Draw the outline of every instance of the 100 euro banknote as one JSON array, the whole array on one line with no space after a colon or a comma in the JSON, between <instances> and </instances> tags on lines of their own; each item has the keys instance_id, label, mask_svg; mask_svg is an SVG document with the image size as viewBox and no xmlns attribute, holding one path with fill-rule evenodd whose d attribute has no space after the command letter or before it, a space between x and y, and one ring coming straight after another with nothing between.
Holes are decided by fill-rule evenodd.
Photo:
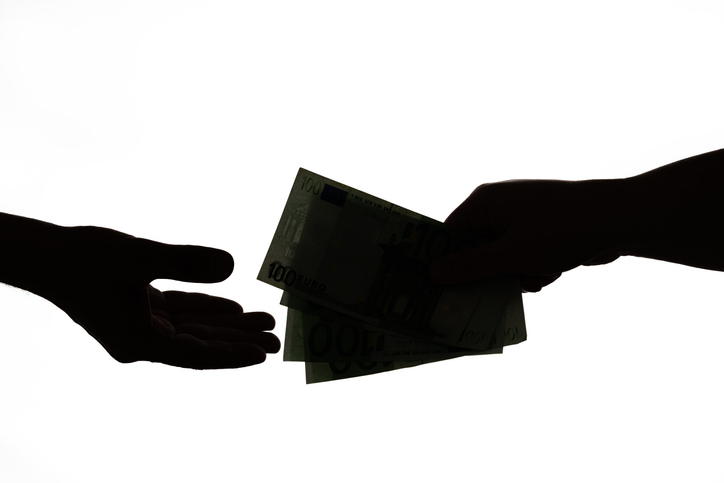
<instances>
[{"instance_id":1,"label":"100 euro banknote","mask_svg":"<svg viewBox=\"0 0 724 483\"><path fill-rule=\"evenodd\" d=\"M519 332L515 342L525 341L525 323L517 276L503 276L457 286L445 286L433 283L428 276L429 264L441 255L481 243L471 235L453 230L439 222L306 170L300 168L289 196L273 239L258 276L259 280L360 321L366 329L480 351L502 347L503 343L495 334L503 318Z\"/></svg>"},{"instance_id":2,"label":"100 euro banknote","mask_svg":"<svg viewBox=\"0 0 724 483\"><path fill-rule=\"evenodd\" d=\"M498 354L503 352L502 348L485 351L479 351L449 346L432 342L379 333L359 327L354 319L285 292L281 302L288 307L284 350L283 355L285 361L301 361L305 363L306 383L314 383L345 379L395 370L451 359L467 355ZM498 336L513 344L517 333L516 327L509 327L502 321L503 326L498 329Z\"/></svg>"},{"instance_id":3,"label":"100 euro banknote","mask_svg":"<svg viewBox=\"0 0 724 483\"><path fill-rule=\"evenodd\" d=\"M451 346L427 340L414 339L398 335L387 334L364 328L357 320L353 318L289 293L285 291L281 304L288 307L284 354L284 361L329 362L358 362L414 361L462 356L502 352L502 348L484 351ZM518 327L506 325L507 321L503 319L497 331L495 346L515 344L520 336ZM502 344L496 344L498 336Z\"/></svg>"}]
</instances>

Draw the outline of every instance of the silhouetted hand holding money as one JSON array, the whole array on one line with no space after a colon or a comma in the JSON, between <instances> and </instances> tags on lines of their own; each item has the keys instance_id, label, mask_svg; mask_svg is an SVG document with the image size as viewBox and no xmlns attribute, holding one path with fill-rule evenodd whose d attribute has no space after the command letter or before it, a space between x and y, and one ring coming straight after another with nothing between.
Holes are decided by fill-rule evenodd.
<instances>
[{"instance_id":1,"label":"silhouetted hand holding money","mask_svg":"<svg viewBox=\"0 0 724 483\"><path fill-rule=\"evenodd\" d=\"M600 263L614 260L619 255L611 250L613 242L602 228L611 223L603 209L593 206L592 193L594 188L584 183L550 180L523 180L480 185L446 220L446 224L469 230L494 241L486 245L452 254L437 261L430 269L434 280L444 283L460 283L491 275L510 273L521 273L521 285L524 291L537 291L558 278L563 272L584 264Z\"/></svg>"},{"instance_id":2,"label":"silhouetted hand holding money","mask_svg":"<svg viewBox=\"0 0 724 483\"><path fill-rule=\"evenodd\" d=\"M274 319L267 313L247 313L234 301L198 293L160 292L148 284L153 280L162 278L191 282L218 282L227 278L233 270L233 258L225 251L195 246L168 245L97 227L61 227L31 219L2 214L0 218L2 259L1 281L32 292L54 303L104 346L110 355L120 362L149 361L196 369L241 367L264 362L267 352L276 352L281 348L278 338L267 331L274 327Z\"/></svg>"},{"instance_id":3,"label":"silhouetted hand holding money","mask_svg":"<svg viewBox=\"0 0 724 483\"><path fill-rule=\"evenodd\" d=\"M480 243L479 237L449 227L440 222L319 174L299 168L257 279L284 291L281 303L288 307L284 361L304 361L307 383L345 379L468 355L502 353L503 347L523 342L527 336L519 279L516 275L501 276L455 287L432 283L428 273L430 263L444 254Z\"/></svg>"},{"instance_id":4,"label":"silhouetted hand holding money","mask_svg":"<svg viewBox=\"0 0 724 483\"><path fill-rule=\"evenodd\" d=\"M516 273L521 275L521 285L524 291L537 291L556 280L562 273L579 266L608 263L624 255L645 257L716 270L724 270L724 239L719 221L724 210L724 149L680 161L631 178L621 179L574 181L542 180L520 180L480 185L444 222L476 233L494 241L485 245L451 254L436 261L431 267L430 276L439 283L461 283L490 275Z\"/></svg>"}]
</instances>

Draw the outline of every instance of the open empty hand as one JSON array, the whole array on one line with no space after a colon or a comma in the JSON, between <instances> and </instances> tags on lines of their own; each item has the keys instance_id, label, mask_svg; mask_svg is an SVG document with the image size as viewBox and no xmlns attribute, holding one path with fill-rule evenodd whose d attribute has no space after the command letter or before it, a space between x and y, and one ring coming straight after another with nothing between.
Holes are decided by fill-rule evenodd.
<instances>
[{"instance_id":1,"label":"open empty hand","mask_svg":"<svg viewBox=\"0 0 724 483\"><path fill-rule=\"evenodd\" d=\"M130 362L143 360L196 369L241 367L263 362L268 352L277 352L280 348L280 340L269 331L276 324L270 314L259 312L245 313L240 305L231 300L198 293L187 293L175 291L161 292L151 286L150 281L157 279L171 279L190 282L220 282L230 275L234 266L232 256L221 250L195 246L168 245L134 237L109 229L94 227L64 228L58 242L50 243L51 248L37 255L32 263L35 273L30 276L26 288L54 303L90 334L119 362Z\"/></svg>"}]
</instances>

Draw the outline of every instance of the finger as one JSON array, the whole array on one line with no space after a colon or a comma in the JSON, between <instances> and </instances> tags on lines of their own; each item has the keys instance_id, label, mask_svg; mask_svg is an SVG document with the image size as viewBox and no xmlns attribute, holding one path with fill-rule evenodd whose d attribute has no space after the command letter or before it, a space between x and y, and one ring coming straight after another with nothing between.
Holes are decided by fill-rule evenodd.
<instances>
[{"instance_id":1,"label":"finger","mask_svg":"<svg viewBox=\"0 0 724 483\"><path fill-rule=\"evenodd\" d=\"M480 223L484 216L482 205L484 204L477 199L485 188L486 185L481 185L474 190L458 207L454 209L446 219L444 224L454 226L460 228L469 228Z\"/></svg>"},{"instance_id":2,"label":"finger","mask_svg":"<svg viewBox=\"0 0 724 483\"><path fill-rule=\"evenodd\" d=\"M247 343L252 343L264 349L266 352L275 353L280 350L281 344L278 338L270 332L237 329L225 327L216 327L195 323L180 324L175 327L177 334L187 334L203 341L216 341L230 343L242 342Z\"/></svg>"},{"instance_id":3,"label":"finger","mask_svg":"<svg viewBox=\"0 0 724 483\"><path fill-rule=\"evenodd\" d=\"M136 239L135 244L134 260L138 273L149 282L156 279L169 279L189 282L210 283L223 281L232 273L234 266L233 257L225 251L206 247L187 245L170 245L143 239Z\"/></svg>"},{"instance_id":4,"label":"finger","mask_svg":"<svg viewBox=\"0 0 724 483\"><path fill-rule=\"evenodd\" d=\"M445 219L444 224L450 226L461 229L470 229L472 226L471 222L475 218L475 214L471 212L471 208L468 203L464 202L459 206Z\"/></svg>"},{"instance_id":5,"label":"finger","mask_svg":"<svg viewBox=\"0 0 724 483\"><path fill-rule=\"evenodd\" d=\"M245 367L261 363L266 360L266 350L252 343L239 342L231 343L219 341L204 341L188 334L178 334L169 342L154 348L148 360L174 366L195 369L216 369Z\"/></svg>"},{"instance_id":6,"label":"finger","mask_svg":"<svg viewBox=\"0 0 724 483\"><path fill-rule=\"evenodd\" d=\"M598 256L591 259L582 264L588 266L592 266L606 264L610 263L618 259L621 256L617 253L613 252L609 252Z\"/></svg>"},{"instance_id":7,"label":"finger","mask_svg":"<svg viewBox=\"0 0 724 483\"><path fill-rule=\"evenodd\" d=\"M557 274L552 276L522 276L520 280L522 292L527 293L533 293L538 292L544 287L552 283L560 278L561 274Z\"/></svg>"},{"instance_id":8,"label":"finger","mask_svg":"<svg viewBox=\"0 0 724 483\"><path fill-rule=\"evenodd\" d=\"M163 294L167 308L168 314L187 313L226 314L239 314L243 313L242 307L236 302L229 299L213 296L201 293L191 293L179 291L165 291Z\"/></svg>"},{"instance_id":9,"label":"finger","mask_svg":"<svg viewBox=\"0 0 724 483\"><path fill-rule=\"evenodd\" d=\"M214 314L192 313L178 313L168 317L175 326L192 323L206 325L212 327L226 327L235 329L256 330L272 330L275 326L275 320L270 314L262 312L252 312L240 314ZM159 316L163 317L165 315L162 311Z\"/></svg>"},{"instance_id":10,"label":"finger","mask_svg":"<svg viewBox=\"0 0 724 483\"><path fill-rule=\"evenodd\" d=\"M461 251L447 255L435 261L430 265L429 274L431 279L435 282L443 284L459 284L479 279L488 276L515 273L519 273L511 263L506 264L507 258L499 240L485 245Z\"/></svg>"},{"instance_id":11,"label":"finger","mask_svg":"<svg viewBox=\"0 0 724 483\"><path fill-rule=\"evenodd\" d=\"M467 199L460 204L446 219L443 224L459 229L471 232L484 238L490 240L496 239L502 235L501 227L493 226L488 212L490 203L490 198L489 194L494 184L483 184L474 190Z\"/></svg>"}]
</instances>

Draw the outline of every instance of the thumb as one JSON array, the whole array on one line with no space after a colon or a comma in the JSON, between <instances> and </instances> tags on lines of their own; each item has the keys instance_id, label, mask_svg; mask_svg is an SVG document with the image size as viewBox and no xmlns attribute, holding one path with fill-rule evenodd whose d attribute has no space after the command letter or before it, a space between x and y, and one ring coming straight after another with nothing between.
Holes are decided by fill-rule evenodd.
<instances>
[{"instance_id":1,"label":"thumb","mask_svg":"<svg viewBox=\"0 0 724 483\"><path fill-rule=\"evenodd\" d=\"M147 280L168 279L189 282L211 283L223 281L233 272L234 264L233 257L226 251L207 247L188 245L172 245L146 240L139 239L137 262L139 265L138 270Z\"/></svg>"},{"instance_id":2,"label":"thumb","mask_svg":"<svg viewBox=\"0 0 724 483\"><path fill-rule=\"evenodd\" d=\"M501 262L503 259L499 242L497 241L485 245L453 253L439 258L430 265L429 273L430 277L434 282L444 284L459 284L479 279L487 276L498 275L506 273L513 273L512 267L504 267Z\"/></svg>"}]
</instances>

